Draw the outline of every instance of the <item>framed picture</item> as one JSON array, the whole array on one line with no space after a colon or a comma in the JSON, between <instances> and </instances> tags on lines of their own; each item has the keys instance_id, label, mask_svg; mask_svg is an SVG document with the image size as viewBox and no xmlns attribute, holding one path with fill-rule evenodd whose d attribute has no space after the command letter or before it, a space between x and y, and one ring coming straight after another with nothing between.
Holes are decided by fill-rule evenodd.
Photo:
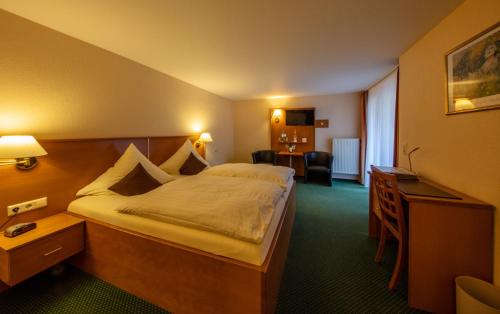
<instances>
[{"instance_id":1,"label":"framed picture","mask_svg":"<svg viewBox=\"0 0 500 314\"><path fill-rule=\"evenodd\" d=\"M446 55L447 79L447 99L446 114L452 114L482 110L500 108L500 23L498 23L453 50Z\"/></svg>"}]
</instances>

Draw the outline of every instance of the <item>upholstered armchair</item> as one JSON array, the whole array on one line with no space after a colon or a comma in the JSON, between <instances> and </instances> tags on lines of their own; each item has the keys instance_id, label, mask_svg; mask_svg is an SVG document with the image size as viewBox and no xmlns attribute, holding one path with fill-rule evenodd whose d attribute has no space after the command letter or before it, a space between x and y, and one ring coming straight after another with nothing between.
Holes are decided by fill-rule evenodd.
<instances>
[{"instance_id":1,"label":"upholstered armchair","mask_svg":"<svg viewBox=\"0 0 500 314\"><path fill-rule=\"evenodd\" d=\"M252 157L253 161L254 164L263 163L268 164L277 165L277 152L276 152L272 150L259 150L261 151L256 151L252 153Z\"/></svg>"},{"instance_id":2,"label":"upholstered armchair","mask_svg":"<svg viewBox=\"0 0 500 314\"><path fill-rule=\"evenodd\" d=\"M311 152L304 153L304 183L308 182L310 175L315 174L324 179L328 186L332 186L332 169L333 157L330 153L326 152L313 151Z\"/></svg>"}]
</instances>

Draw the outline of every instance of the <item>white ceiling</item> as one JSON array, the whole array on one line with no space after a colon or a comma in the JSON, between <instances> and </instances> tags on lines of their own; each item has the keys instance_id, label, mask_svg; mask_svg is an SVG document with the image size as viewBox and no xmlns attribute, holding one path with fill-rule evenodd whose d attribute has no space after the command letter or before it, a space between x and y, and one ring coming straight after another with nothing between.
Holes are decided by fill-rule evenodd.
<instances>
[{"instance_id":1,"label":"white ceiling","mask_svg":"<svg viewBox=\"0 0 500 314\"><path fill-rule=\"evenodd\" d=\"M113 52L227 98L236 100L268 97L274 95L298 96L331 94L363 90L388 73L397 63L397 57L460 4L461 0L261 0L54 0L0 0L0 8Z\"/></svg>"}]
</instances>

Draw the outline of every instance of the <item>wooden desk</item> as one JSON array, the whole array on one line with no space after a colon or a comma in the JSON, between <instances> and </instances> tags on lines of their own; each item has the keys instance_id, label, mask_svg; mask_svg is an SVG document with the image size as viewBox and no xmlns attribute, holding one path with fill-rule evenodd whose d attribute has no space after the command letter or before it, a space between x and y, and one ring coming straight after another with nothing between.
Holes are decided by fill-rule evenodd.
<instances>
[{"instance_id":1,"label":"wooden desk","mask_svg":"<svg viewBox=\"0 0 500 314\"><path fill-rule=\"evenodd\" d=\"M408 257L408 302L411 307L437 313L455 313L455 289L454 278L460 275L469 275L491 282L493 269L493 206L420 177L421 181L462 198L461 200L410 195L401 192L404 205L407 210L409 230ZM378 238L380 222L374 211L379 207L374 187L370 183L369 220L369 236Z\"/></svg>"},{"instance_id":2,"label":"wooden desk","mask_svg":"<svg viewBox=\"0 0 500 314\"><path fill-rule=\"evenodd\" d=\"M293 152L291 153L287 151L280 151L278 154L278 164L280 165L284 165L291 168L295 169L295 175L298 176L303 176L304 174L304 163L303 159L304 153L302 152Z\"/></svg>"}]
</instances>

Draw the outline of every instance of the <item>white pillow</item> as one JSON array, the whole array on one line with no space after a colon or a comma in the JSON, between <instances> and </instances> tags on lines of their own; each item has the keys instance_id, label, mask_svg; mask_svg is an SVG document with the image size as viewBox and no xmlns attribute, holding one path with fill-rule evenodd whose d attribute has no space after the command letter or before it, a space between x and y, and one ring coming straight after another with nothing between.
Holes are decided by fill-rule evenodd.
<instances>
[{"instance_id":1,"label":"white pillow","mask_svg":"<svg viewBox=\"0 0 500 314\"><path fill-rule=\"evenodd\" d=\"M177 152L159 166L162 170L170 174L180 175L179 170L185 162L191 153L198 159L203 163L209 167L209 163L193 148L193 145L189 139L176 151Z\"/></svg>"},{"instance_id":2,"label":"white pillow","mask_svg":"<svg viewBox=\"0 0 500 314\"><path fill-rule=\"evenodd\" d=\"M174 177L167 174L147 159L136 147L132 142L123 154L113 166L91 183L77 192L77 197L89 195L111 195L115 193L107 189L122 179L140 163L149 174L159 182L162 184L174 180Z\"/></svg>"}]
</instances>

